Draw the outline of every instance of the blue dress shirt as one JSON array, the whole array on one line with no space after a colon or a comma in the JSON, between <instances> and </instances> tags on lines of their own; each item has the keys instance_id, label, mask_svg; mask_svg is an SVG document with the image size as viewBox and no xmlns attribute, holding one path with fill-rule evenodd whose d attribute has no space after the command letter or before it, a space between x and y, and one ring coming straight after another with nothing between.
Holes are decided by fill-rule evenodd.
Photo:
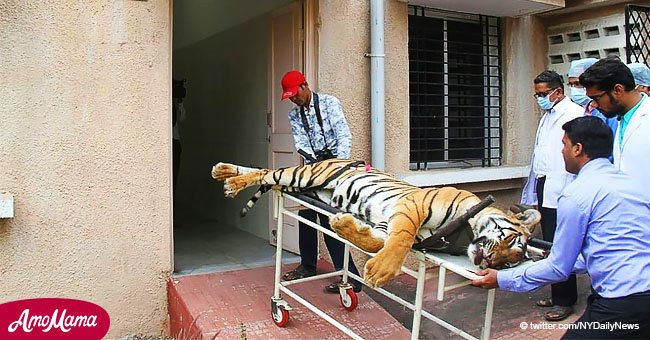
<instances>
[{"instance_id":1,"label":"blue dress shirt","mask_svg":"<svg viewBox=\"0 0 650 340\"><path fill-rule=\"evenodd\" d=\"M599 110L598 108L594 108L591 112L592 115L597 117L604 121L610 128L614 136L616 135L616 131L618 127L618 119L615 117L610 118L606 118Z\"/></svg>"},{"instance_id":2,"label":"blue dress shirt","mask_svg":"<svg viewBox=\"0 0 650 340\"><path fill-rule=\"evenodd\" d=\"M549 257L525 268L519 267L500 271L496 274L500 289L519 292L528 291L552 283L565 281L572 272L586 270L591 277L593 289L601 296L607 298L616 298L642 292L650 291L650 193L645 192L628 176L617 169L603 157L590 161L580 170L575 180L565 188L558 200L558 222L552 248Z\"/></svg>"}]
</instances>

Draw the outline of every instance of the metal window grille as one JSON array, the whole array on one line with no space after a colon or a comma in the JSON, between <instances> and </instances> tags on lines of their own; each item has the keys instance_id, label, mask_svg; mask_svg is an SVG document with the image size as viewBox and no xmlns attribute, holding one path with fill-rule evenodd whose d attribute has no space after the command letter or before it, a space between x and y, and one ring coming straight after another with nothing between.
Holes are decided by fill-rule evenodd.
<instances>
[{"instance_id":1,"label":"metal window grille","mask_svg":"<svg viewBox=\"0 0 650 340\"><path fill-rule=\"evenodd\" d=\"M647 64L650 59L650 7L637 6L633 5L626 5L625 10L625 19L626 23L625 27L626 39L626 55L628 63L638 62Z\"/></svg>"},{"instance_id":2,"label":"metal window grille","mask_svg":"<svg viewBox=\"0 0 650 340\"><path fill-rule=\"evenodd\" d=\"M500 19L496 17L442 11L416 6L409 6L409 57L410 133L410 166L411 170L465 166L499 166L501 158L501 90L502 85L501 64L501 30Z\"/></svg>"}]
</instances>

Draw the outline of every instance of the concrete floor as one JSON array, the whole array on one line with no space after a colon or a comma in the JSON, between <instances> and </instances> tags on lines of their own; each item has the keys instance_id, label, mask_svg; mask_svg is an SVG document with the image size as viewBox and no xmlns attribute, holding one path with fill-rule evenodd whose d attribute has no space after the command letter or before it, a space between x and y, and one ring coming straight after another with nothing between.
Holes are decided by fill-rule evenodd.
<instances>
[{"instance_id":1,"label":"concrete floor","mask_svg":"<svg viewBox=\"0 0 650 340\"><path fill-rule=\"evenodd\" d=\"M265 240L236 229L225 229L211 223L204 223L175 228L175 276L170 283L170 310L175 300L178 306L176 313L189 324L177 325L176 331L195 332L202 334L238 336L243 324L250 338L277 338L300 339L319 338L342 339L348 337L293 300L292 322L284 329L278 329L269 318L269 298L272 293L275 248ZM411 328L413 312L367 288L360 295L360 308L354 313L342 311L334 296L321 292L327 281L304 284L304 292L330 313L358 325L352 327L366 338L409 338L407 330ZM545 309L534 306L535 300L549 295L551 288L545 287L537 291L524 294L497 291L491 335L493 339L559 339L565 331L560 329L531 330L520 327L522 323L542 323ZM476 336L480 336L487 294L484 289L468 286L447 293L445 301L436 301L437 279L427 280L423 308ZM415 280L406 275L400 275L387 285L388 290L409 301L414 300ZM436 339L461 338L448 330L423 318L420 333L420 339ZM581 275L578 279L579 298L575 314L561 323L572 323L583 313L589 289L589 278ZM283 264L299 262L299 256L284 251ZM319 271L331 271L331 264L321 261ZM447 283L461 279L450 272ZM385 327L372 318L381 319ZM293 268L293 263L283 269Z\"/></svg>"},{"instance_id":2,"label":"concrete floor","mask_svg":"<svg viewBox=\"0 0 650 340\"><path fill-rule=\"evenodd\" d=\"M574 308L574 314L560 322L549 322L544 319L543 315L548 309L535 306L535 301L550 295L550 285L529 293L516 293L498 290L496 291L491 333L491 339L530 339L551 340L560 339L565 331L561 325L573 322L581 316L586 306L586 299L590 292L590 278L586 275L579 275L578 280L578 300ZM477 337L481 335L487 298L487 290L471 286L462 287L446 293L443 301L437 301L437 279L430 279L426 281L423 303L423 309ZM376 292L366 288L365 293L377 302L405 327L411 329L413 318L413 312ZM408 301L413 301L415 296L415 279L407 275L402 274L386 285L386 289ZM462 337L431 321L422 318L420 333L420 339L462 339ZM463 278L453 273L447 272L447 285L456 282L461 282ZM547 329L531 329L533 323L548 325Z\"/></svg>"},{"instance_id":3,"label":"concrete floor","mask_svg":"<svg viewBox=\"0 0 650 340\"><path fill-rule=\"evenodd\" d=\"M333 339L350 339L347 335L287 295L281 294L293 308L289 313L289 321L285 328L276 327L271 317L271 299L274 287L274 266L240 270L209 274L174 277L168 282L168 289L170 324L170 334L177 339ZM353 331L365 339L409 339L411 334L396 319L363 292L357 293L359 304L354 311L348 312L342 307L337 294L325 294L322 288L333 279L328 278L315 281L292 285L291 289L330 316L349 326ZM319 273L327 272L333 268L322 260L319 264ZM283 271L291 269L292 265L284 266Z\"/></svg>"},{"instance_id":4,"label":"concrete floor","mask_svg":"<svg viewBox=\"0 0 650 340\"><path fill-rule=\"evenodd\" d=\"M270 245L268 241L238 229L225 227L212 223L187 224L174 228L174 275L187 275L255 268L275 265L275 246ZM285 251L282 256L284 264L300 262L299 256Z\"/></svg>"},{"instance_id":5,"label":"concrete floor","mask_svg":"<svg viewBox=\"0 0 650 340\"><path fill-rule=\"evenodd\" d=\"M171 334L178 338L215 339L234 339L244 336L249 339L348 339L347 335L283 293L283 295L294 309L290 313L290 320L285 328L279 328L272 322L270 314L270 297L273 293L273 266L259 268L172 278L168 285ZM359 307L351 312L345 311L338 301L338 295L323 293L323 286L332 279L325 279L293 286L297 292L331 316L347 325L355 332L366 339L408 339L413 315L411 311L399 305L366 287L359 295ZM560 325L575 321L584 312L586 296L589 292L589 278L581 275L578 279L579 298L574 315L561 322L546 322L543 318L544 309L535 306L534 301L548 295L550 288L546 287L532 293L524 294L497 291L490 339L530 339L551 340L560 339L564 332ZM481 334L487 294L486 290L470 286L466 286L446 293L444 301L436 301L437 279L429 279L425 286L424 309L477 337ZM396 295L412 301L416 284L410 276L400 275L385 287ZM423 319L419 339L462 339L458 335L430 321ZM553 327L534 330L530 327L521 327L522 323L549 324ZM331 264L321 261L319 265L319 273L332 270ZM456 282L455 274L448 274L448 283ZM284 265L283 272L292 267Z\"/></svg>"}]
</instances>

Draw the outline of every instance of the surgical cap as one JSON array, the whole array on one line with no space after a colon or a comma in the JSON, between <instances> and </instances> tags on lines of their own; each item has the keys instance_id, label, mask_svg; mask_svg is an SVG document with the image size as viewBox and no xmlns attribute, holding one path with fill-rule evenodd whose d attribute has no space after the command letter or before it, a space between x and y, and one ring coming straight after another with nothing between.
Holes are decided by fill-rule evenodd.
<instances>
[{"instance_id":1,"label":"surgical cap","mask_svg":"<svg viewBox=\"0 0 650 340\"><path fill-rule=\"evenodd\" d=\"M598 61L598 59L594 58L586 58L582 59L576 60L571 61L568 73L568 77L578 77L588 68Z\"/></svg>"},{"instance_id":2,"label":"surgical cap","mask_svg":"<svg viewBox=\"0 0 650 340\"><path fill-rule=\"evenodd\" d=\"M635 81L636 85L646 86L650 86L650 68L642 63L632 63L627 65L631 71Z\"/></svg>"}]
</instances>

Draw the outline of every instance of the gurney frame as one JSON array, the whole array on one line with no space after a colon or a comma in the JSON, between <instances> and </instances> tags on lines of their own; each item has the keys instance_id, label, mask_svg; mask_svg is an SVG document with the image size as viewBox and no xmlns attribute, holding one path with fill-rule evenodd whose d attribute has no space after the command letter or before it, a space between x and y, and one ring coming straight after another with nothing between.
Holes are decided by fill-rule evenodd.
<instances>
[{"instance_id":1,"label":"gurney frame","mask_svg":"<svg viewBox=\"0 0 650 340\"><path fill-rule=\"evenodd\" d=\"M339 236L334 232L301 217L295 212L285 208L284 198L329 217L332 213L291 195L274 190L274 216L277 220L277 232L275 278L274 291L271 301L271 312L273 320L279 327L284 327L289 319L289 311L293 308L282 298L281 293L286 294L340 330L354 339L364 339L346 326L325 313L312 304L289 289L290 285L341 275L346 283L340 287L340 301L346 310L351 311L356 308L358 301L351 284L347 283L350 277L365 284L362 278L348 271L349 255L350 246L370 256L376 255L364 251ZM415 271L403 266L401 271L416 279L416 295L413 303L405 300L382 288L371 288L388 298L414 311L411 333L411 339L418 339L422 316L430 320L460 336L467 339L489 339L490 335L495 295L495 289L487 289L487 300L484 321L480 337L478 338L422 309L426 277L426 265L427 261L438 266L438 280L437 301L443 301L445 292L471 284L471 280L481 278L473 272L462 266L449 261L451 255L415 250L411 250L414 254L418 261L418 269ZM290 281L281 281L282 258L283 222L284 216L288 216L296 219L323 233L343 242L345 246L343 269L332 272ZM446 286L446 275L447 269L467 279L466 281ZM541 250L529 247L529 251L540 255Z\"/></svg>"}]
</instances>

